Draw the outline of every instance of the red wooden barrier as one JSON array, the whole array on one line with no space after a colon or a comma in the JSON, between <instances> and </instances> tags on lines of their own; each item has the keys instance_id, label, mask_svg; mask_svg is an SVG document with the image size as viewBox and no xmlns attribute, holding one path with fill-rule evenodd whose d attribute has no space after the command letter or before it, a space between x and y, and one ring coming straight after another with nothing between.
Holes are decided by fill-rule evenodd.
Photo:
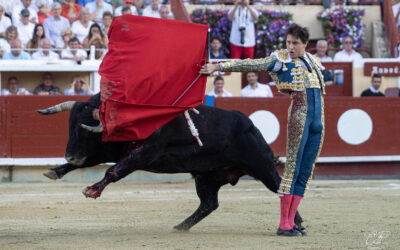
<instances>
[{"instance_id":1,"label":"red wooden barrier","mask_svg":"<svg viewBox=\"0 0 400 250\"><path fill-rule=\"evenodd\" d=\"M5 120L1 121L1 127L5 127L1 136L2 140L5 144L5 149L2 150L3 156L16 158L21 157L61 157L65 154L65 149L68 137L68 121L69 113L67 112L47 116L39 115L35 110L44 108L69 100L78 100L82 101L88 99L88 97L77 97L55 96L42 97L38 96L11 96L9 97L2 97L6 104Z\"/></svg>"},{"instance_id":2,"label":"red wooden barrier","mask_svg":"<svg viewBox=\"0 0 400 250\"><path fill-rule=\"evenodd\" d=\"M327 96L325 99L325 117L326 131L323 149L320 156L367 156L400 155L400 111L400 98L363 98L341 97L331 97ZM286 151L286 135L287 111L290 104L290 98L286 97L278 97L274 98L219 98L215 99L215 106L220 108L232 110L238 110L249 116L253 113L259 110L264 110L272 112L279 121L280 131L276 140L270 144L275 153L284 156ZM338 122L341 116L347 111L353 109L360 109L366 112L372 121L372 133L366 141L358 145L349 144L340 137L338 130Z\"/></svg>"}]
</instances>

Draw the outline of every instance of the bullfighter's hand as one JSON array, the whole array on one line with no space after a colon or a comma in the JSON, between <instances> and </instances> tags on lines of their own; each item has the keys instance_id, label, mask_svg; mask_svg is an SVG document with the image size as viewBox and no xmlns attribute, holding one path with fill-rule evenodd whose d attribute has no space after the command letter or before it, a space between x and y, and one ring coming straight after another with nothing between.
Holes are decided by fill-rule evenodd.
<instances>
[{"instance_id":1,"label":"bullfighter's hand","mask_svg":"<svg viewBox=\"0 0 400 250\"><path fill-rule=\"evenodd\" d=\"M200 71L200 74L211 74L216 71L220 70L220 68L218 64L206 64L204 65L203 65Z\"/></svg>"}]
</instances>

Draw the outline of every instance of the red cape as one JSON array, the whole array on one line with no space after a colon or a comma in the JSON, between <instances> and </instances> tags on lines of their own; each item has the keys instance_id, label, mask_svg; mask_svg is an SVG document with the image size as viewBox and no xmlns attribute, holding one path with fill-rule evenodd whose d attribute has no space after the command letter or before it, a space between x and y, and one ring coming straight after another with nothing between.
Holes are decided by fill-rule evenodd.
<instances>
[{"instance_id":1,"label":"red cape","mask_svg":"<svg viewBox=\"0 0 400 250\"><path fill-rule=\"evenodd\" d=\"M208 26L178 21L128 15L115 17L109 31L109 49L100 67L99 72L101 76L101 91L102 105L100 109L100 118L105 129L103 133L103 141L121 141L144 140L156 130L186 110L202 103L204 97L206 82L206 76L201 76L187 91L179 100L179 98L199 74L200 69L205 60L207 41Z\"/></svg>"}]
</instances>

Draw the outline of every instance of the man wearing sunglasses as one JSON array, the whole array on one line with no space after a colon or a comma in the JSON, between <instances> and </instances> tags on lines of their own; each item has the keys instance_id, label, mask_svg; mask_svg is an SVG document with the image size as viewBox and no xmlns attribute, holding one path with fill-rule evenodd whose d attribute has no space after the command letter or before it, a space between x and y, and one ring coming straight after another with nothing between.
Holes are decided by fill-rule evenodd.
<instances>
[{"instance_id":1,"label":"man wearing sunglasses","mask_svg":"<svg viewBox=\"0 0 400 250\"><path fill-rule=\"evenodd\" d=\"M345 36L343 39L342 47L343 49L335 54L333 61L336 62L351 62L356 61L362 59L362 57L360 53L356 52L353 48L353 42L354 44L353 38L349 36ZM339 85L343 84L343 70L337 70L335 71L336 79L336 84Z\"/></svg>"}]
</instances>

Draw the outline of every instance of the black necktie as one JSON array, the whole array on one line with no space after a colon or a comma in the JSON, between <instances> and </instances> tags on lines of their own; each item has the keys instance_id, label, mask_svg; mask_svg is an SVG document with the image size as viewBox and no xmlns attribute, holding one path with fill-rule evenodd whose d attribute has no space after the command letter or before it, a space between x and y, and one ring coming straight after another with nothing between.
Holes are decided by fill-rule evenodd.
<instances>
[{"instance_id":1,"label":"black necktie","mask_svg":"<svg viewBox=\"0 0 400 250\"><path fill-rule=\"evenodd\" d=\"M299 59L304 63L307 68L307 69L311 74L312 70L311 67L302 55L301 57L300 55Z\"/></svg>"}]
</instances>

